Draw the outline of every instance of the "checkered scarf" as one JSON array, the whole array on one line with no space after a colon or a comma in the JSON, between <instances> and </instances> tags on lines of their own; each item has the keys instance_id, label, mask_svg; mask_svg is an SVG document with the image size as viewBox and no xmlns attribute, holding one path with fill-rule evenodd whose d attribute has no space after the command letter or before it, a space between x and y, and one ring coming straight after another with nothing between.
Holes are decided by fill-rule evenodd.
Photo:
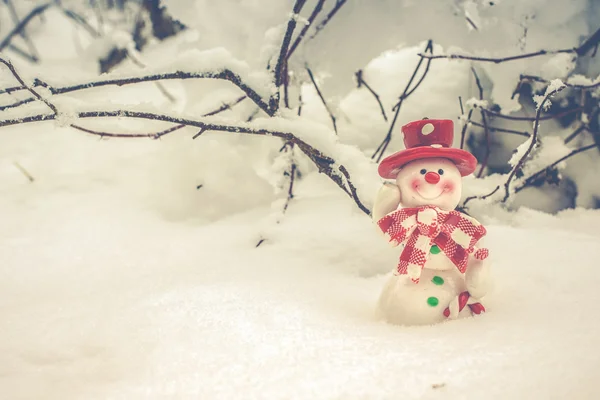
<instances>
[{"instance_id":1,"label":"checkered scarf","mask_svg":"<svg viewBox=\"0 0 600 400\"><path fill-rule=\"evenodd\" d=\"M476 220L457 211L444 211L434 206L424 206L415 208L402 208L387 215L380 219L377 224L395 246L401 244L405 246L400 258L397 271L398 274L407 274L413 282L418 283L422 269L429 257L431 247L435 244L453 263L461 273L465 273L469 254L481 260L486 259L489 253L485 248L476 249L475 245L486 233L486 229Z\"/></svg>"}]
</instances>

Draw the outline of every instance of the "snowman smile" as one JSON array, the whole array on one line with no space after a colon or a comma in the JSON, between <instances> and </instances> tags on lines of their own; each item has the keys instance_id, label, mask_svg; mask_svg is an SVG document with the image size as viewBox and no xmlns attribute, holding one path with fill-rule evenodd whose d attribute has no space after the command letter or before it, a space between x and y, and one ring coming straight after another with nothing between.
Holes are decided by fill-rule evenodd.
<instances>
[{"instance_id":1,"label":"snowman smile","mask_svg":"<svg viewBox=\"0 0 600 400\"><path fill-rule=\"evenodd\" d=\"M415 192L422 198L425 200L429 201L437 199L443 195L446 191L445 189L442 189L440 193L438 195L430 197L425 196L417 189L419 188L415 188Z\"/></svg>"}]
</instances>

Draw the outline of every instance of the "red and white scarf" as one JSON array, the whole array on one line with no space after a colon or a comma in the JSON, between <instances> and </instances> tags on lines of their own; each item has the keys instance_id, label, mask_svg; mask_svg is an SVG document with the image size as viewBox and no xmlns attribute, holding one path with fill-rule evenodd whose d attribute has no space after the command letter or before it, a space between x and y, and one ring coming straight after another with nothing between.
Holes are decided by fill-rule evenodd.
<instances>
[{"instance_id":1,"label":"red and white scarf","mask_svg":"<svg viewBox=\"0 0 600 400\"><path fill-rule=\"evenodd\" d=\"M413 208L402 208L384 216L377 223L380 228L395 246L402 244L404 248L400 258L396 274L407 274L413 282L418 283L423 268L429 257L431 246L436 245L451 260L461 273L465 273L469 255L473 254L475 258L482 260L488 257L489 253L488 249L474 247L477 243L486 233L486 228L476 220L457 211L444 211L434 206L424 206Z\"/></svg>"}]
</instances>

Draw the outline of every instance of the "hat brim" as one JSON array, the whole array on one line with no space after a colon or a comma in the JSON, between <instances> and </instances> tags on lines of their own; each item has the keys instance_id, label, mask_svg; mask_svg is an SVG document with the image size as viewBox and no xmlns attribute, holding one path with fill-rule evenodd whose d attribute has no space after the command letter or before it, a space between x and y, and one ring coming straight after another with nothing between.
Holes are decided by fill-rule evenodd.
<instances>
[{"instance_id":1,"label":"hat brim","mask_svg":"<svg viewBox=\"0 0 600 400\"><path fill-rule=\"evenodd\" d=\"M451 160L457 167L462 177L469 175L475 171L477 164L476 158L469 152L461 149L451 148L438 148L422 146L400 151L389 156L382 160L378 168L378 172L381 177L388 179L395 179L401 167L412 161L428 158L445 158Z\"/></svg>"}]
</instances>

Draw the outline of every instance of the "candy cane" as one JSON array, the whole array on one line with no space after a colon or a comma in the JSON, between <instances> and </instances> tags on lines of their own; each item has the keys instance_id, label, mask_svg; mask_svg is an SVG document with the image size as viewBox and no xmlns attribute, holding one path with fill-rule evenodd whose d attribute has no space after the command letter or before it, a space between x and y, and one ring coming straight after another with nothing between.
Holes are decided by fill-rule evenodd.
<instances>
[{"instance_id":1,"label":"candy cane","mask_svg":"<svg viewBox=\"0 0 600 400\"><path fill-rule=\"evenodd\" d=\"M449 305L444 311L443 313L445 317L453 319L457 317L459 313L463 310L466 305L468 305L472 313L478 315L485 312L485 307L479 302L475 299L471 297L468 291L464 291L457 296Z\"/></svg>"}]
</instances>

